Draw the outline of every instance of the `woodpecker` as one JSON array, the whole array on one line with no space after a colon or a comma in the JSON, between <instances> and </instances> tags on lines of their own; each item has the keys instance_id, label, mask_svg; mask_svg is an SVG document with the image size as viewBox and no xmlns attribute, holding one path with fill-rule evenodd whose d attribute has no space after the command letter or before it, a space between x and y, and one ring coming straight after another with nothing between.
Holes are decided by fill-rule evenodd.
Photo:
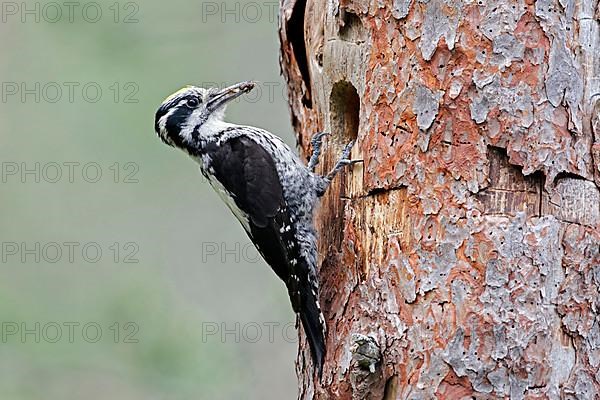
<instances>
[{"instance_id":1,"label":"woodpecker","mask_svg":"<svg viewBox=\"0 0 600 400\"><path fill-rule=\"evenodd\" d=\"M227 104L253 89L255 82L243 82L223 89L188 86L168 97L161 105L155 115L155 131L165 144L182 150L199 164L201 172L237 218L263 258L286 285L293 310L299 317L307 337L314 365L320 376L324 359L326 326L319 304L319 287L317 269L316 233L313 222L313 210L338 172L345 166L353 163L349 158L353 142L344 148L340 159L329 174L322 176L315 173L325 133L316 134L312 139L313 153L306 167L299 158L278 136L259 128L223 122Z\"/></svg>"}]
</instances>

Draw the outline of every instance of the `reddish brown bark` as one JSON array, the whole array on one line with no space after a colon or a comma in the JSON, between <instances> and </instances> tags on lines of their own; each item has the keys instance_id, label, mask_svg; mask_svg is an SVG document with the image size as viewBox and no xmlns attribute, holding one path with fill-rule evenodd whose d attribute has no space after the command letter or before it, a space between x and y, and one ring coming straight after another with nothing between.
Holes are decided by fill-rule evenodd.
<instances>
[{"instance_id":1,"label":"reddish brown bark","mask_svg":"<svg viewBox=\"0 0 600 400\"><path fill-rule=\"evenodd\" d=\"M328 326L328 352L322 381L315 380L306 348L302 345L298 363L301 398L338 399L506 399L600 399L600 44L598 1L468 1L284 0L281 9L282 70L288 83L292 118L302 150L308 155L311 134L323 130L331 132L322 169L329 169L345 143L357 138L352 157L365 160L338 180L324 200L317 221L320 238L322 302Z\"/></svg>"}]
</instances>

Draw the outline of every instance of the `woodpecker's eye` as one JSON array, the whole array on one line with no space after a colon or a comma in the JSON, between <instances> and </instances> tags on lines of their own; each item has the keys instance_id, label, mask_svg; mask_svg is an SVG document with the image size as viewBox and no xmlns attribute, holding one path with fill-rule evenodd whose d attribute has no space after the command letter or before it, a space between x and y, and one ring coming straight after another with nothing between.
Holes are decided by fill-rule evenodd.
<instances>
[{"instance_id":1,"label":"woodpecker's eye","mask_svg":"<svg viewBox=\"0 0 600 400\"><path fill-rule=\"evenodd\" d=\"M198 99L194 97L187 100L186 105L191 108L195 108L199 106L199 102L200 103Z\"/></svg>"}]
</instances>

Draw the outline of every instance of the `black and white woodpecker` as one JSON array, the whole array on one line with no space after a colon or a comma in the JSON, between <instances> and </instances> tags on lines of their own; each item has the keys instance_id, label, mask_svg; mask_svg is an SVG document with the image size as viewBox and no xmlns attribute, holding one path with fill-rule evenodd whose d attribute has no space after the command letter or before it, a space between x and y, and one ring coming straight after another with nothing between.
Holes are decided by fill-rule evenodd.
<instances>
[{"instance_id":1,"label":"black and white woodpecker","mask_svg":"<svg viewBox=\"0 0 600 400\"><path fill-rule=\"evenodd\" d=\"M182 89L167 98L156 112L155 129L161 140L167 145L181 149L200 165L200 170L240 222L262 256L287 287L293 310L298 314L307 337L314 364L320 376L325 354L325 323L319 304L316 235L313 223L313 210L334 177L344 166L353 163L348 159L352 144L346 145L340 160L328 175L322 176L315 173L324 134L317 134L313 139L313 154L307 166L302 163L297 155L278 137L262 129L223 122L226 104L255 88L254 82L243 82L224 89L192 87Z\"/></svg>"}]
</instances>

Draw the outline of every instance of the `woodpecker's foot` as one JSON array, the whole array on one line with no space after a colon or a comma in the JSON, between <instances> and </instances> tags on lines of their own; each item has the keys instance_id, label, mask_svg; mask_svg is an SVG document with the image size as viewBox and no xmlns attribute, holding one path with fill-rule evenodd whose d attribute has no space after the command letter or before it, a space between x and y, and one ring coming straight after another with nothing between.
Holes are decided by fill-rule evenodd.
<instances>
[{"instance_id":1,"label":"woodpecker's foot","mask_svg":"<svg viewBox=\"0 0 600 400\"><path fill-rule=\"evenodd\" d=\"M315 169L319 162L319 158L321 154L322 148L322 144L323 138L330 134L326 132L321 132L316 134L315 134L311 140L311 143L313 151L312 155L308 164L308 169L313 173Z\"/></svg>"},{"instance_id":2,"label":"woodpecker's foot","mask_svg":"<svg viewBox=\"0 0 600 400\"><path fill-rule=\"evenodd\" d=\"M353 141L346 145L343 151L340 159L334 167L326 177L327 181L331 182L340 171L345 167L351 165L361 161L355 160L351 160L349 159L352 148L356 142Z\"/></svg>"},{"instance_id":3,"label":"woodpecker's foot","mask_svg":"<svg viewBox=\"0 0 600 400\"><path fill-rule=\"evenodd\" d=\"M342 153L341 157L332 170L326 176L322 176L322 183L319 188L317 192L318 197L323 196L334 178L344 167L353 165L359 163L363 162L363 160L352 160L348 157L350 157L351 150L355 142L350 142L344 149Z\"/></svg>"}]
</instances>

